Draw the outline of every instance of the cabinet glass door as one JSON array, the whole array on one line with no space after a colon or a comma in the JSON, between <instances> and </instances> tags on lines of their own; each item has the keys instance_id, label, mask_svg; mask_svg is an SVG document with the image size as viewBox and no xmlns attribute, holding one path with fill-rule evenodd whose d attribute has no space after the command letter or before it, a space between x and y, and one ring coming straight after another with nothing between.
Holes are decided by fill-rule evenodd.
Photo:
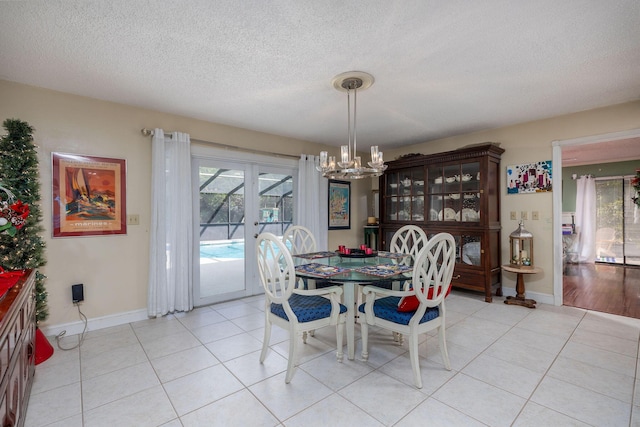
<instances>
[{"instance_id":1,"label":"cabinet glass door","mask_svg":"<svg viewBox=\"0 0 640 427\"><path fill-rule=\"evenodd\" d=\"M482 266L482 258L481 235L460 234L452 233L456 243L456 263L471 266L475 266L479 267ZM433 237L433 233L428 234L428 238Z\"/></svg>"},{"instance_id":2,"label":"cabinet glass door","mask_svg":"<svg viewBox=\"0 0 640 427\"><path fill-rule=\"evenodd\" d=\"M468 265L477 266L482 266L482 258L481 237L479 236L461 235L463 236L459 236L458 254L457 262Z\"/></svg>"},{"instance_id":3,"label":"cabinet glass door","mask_svg":"<svg viewBox=\"0 0 640 427\"><path fill-rule=\"evenodd\" d=\"M428 169L429 195L428 217L430 221L478 222L480 217L480 181L479 162L472 162L468 163L459 163L441 166L432 166Z\"/></svg>"},{"instance_id":4,"label":"cabinet glass door","mask_svg":"<svg viewBox=\"0 0 640 427\"><path fill-rule=\"evenodd\" d=\"M480 219L480 205L481 189L480 180L481 178L479 161L470 163L462 163L461 168L460 182L461 184L460 204L461 208L460 215L460 221L465 222L478 222Z\"/></svg>"},{"instance_id":5,"label":"cabinet glass door","mask_svg":"<svg viewBox=\"0 0 640 427\"><path fill-rule=\"evenodd\" d=\"M413 221L424 221L425 213L425 204L424 200L425 186L424 168L419 167L407 169L399 172L391 172L386 175L385 202L385 220L406 222Z\"/></svg>"}]
</instances>

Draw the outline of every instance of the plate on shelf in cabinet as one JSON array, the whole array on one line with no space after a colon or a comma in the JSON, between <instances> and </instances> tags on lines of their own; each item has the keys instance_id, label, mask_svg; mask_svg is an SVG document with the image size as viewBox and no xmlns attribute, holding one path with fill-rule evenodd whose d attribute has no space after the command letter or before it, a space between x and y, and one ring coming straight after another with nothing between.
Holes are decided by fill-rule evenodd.
<instances>
[{"instance_id":1,"label":"plate on shelf in cabinet","mask_svg":"<svg viewBox=\"0 0 640 427\"><path fill-rule=\"evenodd\" d=\"M480 218L478 218L478 214L475 210L466 208L462 209L462 217L463 221L476 221Z\"/></svg>"},{"instance_id":2,"label":"plate on shelf in cabinet","mask_svg":"<svg viewBox=\"0 0 640 427\"><path fill-rule=\"evenodd\" d=\"M415 185L420 186L424 186L424 181L422 180L418 181L414 181Z\"/></svg>"},{"instance_id":3,"label":"plate on shelf in cabinet","mask_svg":"<svg viewBox=\"0 0 640 427\"><path fill-rule=\"evenodd\" d=\"M465 198L463 199L472 199L476 198L476 195L472 193L465 193L463 197Z\"/></svg>"},{"instance_id":4,"label":"plate on shelf in cabinet","mask_svg":"<svg viewBox=\"0 0 640 427\"><path fill-rule=\"evenodd\" d=\"M397 188L397 184L393 183L390 183L389 186L391 188Z\"/></svg>"},{"instance_id":5,"label":"plate on shelf in cabinet","mask_svg":"<svg viewBox=\"0 0 640 427\"><path fill-rule=\"evenodd\" d=\"M452 199L456 200L460 198L460 194L458 193L451 193L453 194L449 194L449 198Z\"/></svg>"},{"instance_id":6,"label":"plate on shelf in cabinet","mask_svg":"<svg viewBox=\"0 0 640 427\"><path fill-rule=\"evenodd\" d=\"M441 211L440 213L433 209L431 209L430 212L430 220L433 221L441 220Z\"/></svg>"},{"instance_id":7,"label":"plate on shelf in cabinet","mask_svg":"<svg viewBox=\"0 0 640 427\"><path fill-rule=\"evenodd\" d=\"M441 184L443 181L442 177L437 177L439 178L435 178L434 183L439 184Z\"/></svg>"},{"instance_id":8,"label":"plate on shelf in cabinet","mask_svg":"<svg viewBox=\"0 0 640 427\"><path fill-rule=\"evenodd\" d=\"M451 208L445 208L444 211L444 220L447 221L451 221L456 220L457 217L459 220L459 213L458 213L454 210Z\"/></svg>"}]
</instances>

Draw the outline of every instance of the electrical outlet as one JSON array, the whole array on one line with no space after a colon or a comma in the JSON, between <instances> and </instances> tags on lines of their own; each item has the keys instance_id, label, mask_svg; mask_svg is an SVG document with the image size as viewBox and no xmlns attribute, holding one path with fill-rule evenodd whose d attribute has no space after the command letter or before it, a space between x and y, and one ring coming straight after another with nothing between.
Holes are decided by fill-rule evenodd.
<instances>
[{"instance_id":1,"label":"electrical outlet","mask_svg":"<svg viewBox=\"0 0 640 427\"><path fill-rule=\"evenodd\" d=\"M513 220L517 220L517 216L515 211L511 211L510 214L510 219Z\"/></svg>"},{"instance_id":2,"label":"electrical outlet","mask_svg":"<svg viewBox=\"0 0 640 427\"><path fill-rule=\"evenodd\" d=\"M127 225L139 225L139 214L130 214L128 215L127 216Z\"/></svg>"},{"instance_id":3,"label":"electrical outlet","mask_svg":"<svg viewBox=\"0 0 640 427\"><path fill-rule=\"evenodd\" d=\"M80 302L84 300L83 288L83 284L76 284L71 286L72 294L72 302L75 303Z\"/></svg>"},{"instance_id":4,"label":"electrical outlet","mask_svg":"<svg viewBox=\"0 0 640 427\"><path fill-rule=\"evenodd\" d=\"M532 211L532 220L539 220L539 212L537 211Z\"/></svg>"},{"instance_id":5,"label":"electrical outlet","mask_svg":"<svg viewBox=\"0 0 640 427\"><path fill-rule=\"evenodd\" d=\"M521 211L521 218L522 220L526 220L528 219L528 215L527 211Z\"/></svg>"}]
</instances>

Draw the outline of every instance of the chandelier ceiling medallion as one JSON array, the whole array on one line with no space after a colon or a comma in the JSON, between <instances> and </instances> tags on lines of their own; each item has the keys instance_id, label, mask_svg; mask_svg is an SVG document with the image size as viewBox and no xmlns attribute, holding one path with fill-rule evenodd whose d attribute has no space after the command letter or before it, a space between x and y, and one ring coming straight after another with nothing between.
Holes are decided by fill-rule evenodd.
<instances>
[{"instance_id":1,"label":"chandelier ceiling medallion","mask_svg":"<svg viewBox=\"0 0 640 427\"><path fill-rule=\"evenodd\" d=\"M367 177L376 177L382 175L387 166L383 162L383 153L378 150L378 146L371 146L371 160L367 167L362 165L361 157L357 155L357 139L356 124L357 102L357 92L369 88L374 82L374 77L367 73L355 71L340 74L333 79L333 85L336 89L347 93L348 125L348 132L347 145L341 145L340 157L337 162L335 156L329 156L327 151L320 152L320 161L317 169L323 173L323 177L333 179L359 179ZM351 97L353 93L353 109L351 105Z\"/></svg>"}]
</instances>

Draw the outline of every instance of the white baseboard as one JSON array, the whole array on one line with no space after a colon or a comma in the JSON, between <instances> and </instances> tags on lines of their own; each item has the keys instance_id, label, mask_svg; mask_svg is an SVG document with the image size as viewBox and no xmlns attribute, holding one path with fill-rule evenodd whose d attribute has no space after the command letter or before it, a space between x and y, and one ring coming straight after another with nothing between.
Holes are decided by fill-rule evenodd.
<instances>
[{"instance_id":1,"label":"white baseboard","mask_svg":"<svg viewBox=\"0 0 640 427\"><path fill-rule=\"evenodd\" d=\"M540 293L528 291L525 291L525 297L531 299L535 300L537 303L553 305L555 304L554 296L549 294ZM503 295L506 296L516 296L516 292L515 288L502 287Z\"/></svg>"},{"instance_id":2,"label":"white baseboard","mask_svg":"<svg viewBox=\"0 0 640 427\"><path fill-rule=\"evenodd\" d=\"M126 312L90 319L88 319L87 326L87 331L92 331L147 319L149 319L146 308L134 311ZM65 330L67 336L83 333L84 328L84 322L80 321L62 324L46 326L40 328L45 335L46 336L55 336Z\"/></svg>"}]
</instances>

